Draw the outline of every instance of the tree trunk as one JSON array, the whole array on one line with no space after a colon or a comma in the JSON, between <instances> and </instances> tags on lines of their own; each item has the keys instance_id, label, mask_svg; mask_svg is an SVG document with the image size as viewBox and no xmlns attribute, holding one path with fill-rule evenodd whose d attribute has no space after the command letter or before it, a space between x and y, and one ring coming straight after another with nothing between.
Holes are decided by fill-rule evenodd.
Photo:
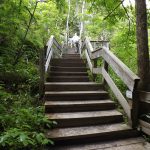
<instances>
[{"instance_id":1,"label":"tree trunk","mask_svg":"<svg viewBox=\"0 0 150 150\"><path fill-rule=\"evenodd\" d=\"M136 25L137 47L137 51L138 69L138 74L141 80L140 81L138 89L141 90L148 90L150 70L149 61L148 38L147 21L147 14L146 5L146 1L144 0L136 0Z\"/></svg>"},{"instance_id":2,"label":"tree trunk","mask_svg":"<svg viewBox=\"0 0 150 150\"><path fill-rule=\"evenodd\" d=\"M69 33L69 26L70 12L71 4L70 0L68 0L68 13L67 17L66 30L66 43L68 46Z\"/></svg>"}]
</instances>

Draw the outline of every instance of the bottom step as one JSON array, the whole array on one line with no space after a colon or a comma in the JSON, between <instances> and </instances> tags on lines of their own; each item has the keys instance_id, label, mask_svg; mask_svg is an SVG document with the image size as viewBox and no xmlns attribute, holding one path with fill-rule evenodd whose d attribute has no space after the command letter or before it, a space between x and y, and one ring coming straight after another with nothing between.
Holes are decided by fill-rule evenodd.
<instances>
[{"instance_id":1,"label":"bottom step","mask_svg":"<svg viewBox=\"0 0 150 150\"><path fill-rule=\"evenodd\" d=\"M56 143L54 144L62 144L73 143L77 143L81 141L84 142L96 141L100 141L116 139L131 137L134 137L138 135L139 133L135 130L134 130L125 124L118 123L116 124L101 125L89 126L81 127L63 128L58 128L48 131L47 132L47 137L51 139Z\"/></svg>"},{"instance_id":2,"label":"bottom step","mask_svg":"<svg viewBox=\"0 0 150 150\"><path fill-rule=\"evenodd\" d=\"M44 150L135 150L133 149L140 150L149 150L150 148L150 144L146 142L143 138L139 137L135 138L132 138L117 140L114 141L114 140L107 142L109 141L105 142L98 142L82 144L72 145L64 146L48 147Z\"/></svg>"}]
</instances>

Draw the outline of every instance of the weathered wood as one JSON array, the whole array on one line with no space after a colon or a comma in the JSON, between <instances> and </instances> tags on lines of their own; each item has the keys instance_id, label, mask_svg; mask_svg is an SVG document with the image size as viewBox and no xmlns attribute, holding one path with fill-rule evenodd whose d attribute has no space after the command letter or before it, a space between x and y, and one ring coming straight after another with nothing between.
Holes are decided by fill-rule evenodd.
<instances>
[{"instance_id":1,"label":"weathered wood","mask_svg":"<svg viewBox=\"0 0 150 150\"><path fill-rule=\"evenodd\" d=\"M61 47L55 38L54 39L53 41L55 45L60 51L61 53L62 51Z\"/></svg>"},{"instance_id":2,"label":"weathered wood","mask_svg":"<svg viewBox=\"0 0 150 150\"><path fill-rule=\"evenodd\" d=\"M46 59L48 58L49 53L50 53L53 42L54 36L51 36L49 40L50 41L48 41L46 46L47 46Z\"/></svg>"},{"instance_id":3,"label":"weathered wood","mask_svg":"<svg viewBox=\"0 0 150 150\"><path fill-rule=\"evenodd\" d=\"M150 124L142 120L139 120L140 126L141 126L141 130L148 135L150 135Z\"/></svg>"},{"instance_id":4,"label":"weathered wood","mask_svg":"<svg viewBox=\"0 0 150 150\"><path fill-rule=\"evenodd\" d=\"M140 104L140 108L139 113L141 114L145 114L150 113L150 101L140 101L139 104Z\"/></svg>"},{"instance_id":5,"label":"weathered wood","mask_svg":"<svg viewBox=\"0 0 150 150\"><path fill-rule=\"evenodd\" d=\"M133 128L136 128L138 125L139 109L139 94L137 90L135 89L137 88L136 86L132 93L132 107L131 111L132 125Z\"/></svg>"},{"instance_id":6,"label":"weathered wood","mask_svg":"<svg viewBox=\"0 0 150 150\"><path fill-rule=\"evenodd\" d=\"M53 52L53 51L52 47L51 50L46 61L45 66L45 72L47 72L50 62Z\"/></svg>"},{"instance_id":7,"label":"weathered wood","mask_svg":"<svg viewBox=\"0 0 150 150\"><path fill-rule=\"evenodd\" d=\"M103 59L104 68L106 71L107 73L108 71L108 67L109 67L107 62L104 60ZM104 77L102 82L105 87L107 84L106 79L105 81ZM108 50L109 50L109 46L108 43L104 43L104 47L105 45Z\"/></svg>"},{"instance_id":8,"label":"weathered wood","mask_svg":"<svg viewBox=\"0 0 150 150\"><path fill-rule=\"evenodd\" d=\"M134 89L136 80L138 81L139 79L139 77L135 74L121 61L110 51L107 48L103 47L104 51L104 55L103 56L104 58L107 62L113 69L115 72L122 80L127 86L132 92L133 90Z\"/></svg>"},{"instance_id":9,"label":"weathered wood","mask_svg":"<svg viewBox=\"0 0 150 150\"><path fill-rule=\"evenodd\" d=\"M93 68L93 74L102 74L102 68Z\"/></svg>"},{"instance_id":10,"label":"weathered wood","mask_svg":"<svg viewBox=\"0 0 150 150\"><path fill-rule=\"evenodd\" d=\"M124 97L120 91L111 78L104 68L102 68L102 73L107 83L111 89L118 100L123 108L129 119L131 119L131 110L129 105Z\"/></svg>"},{"instance_id":11,"label":"weathered wood","mask_svg":"<svg viewBox=\"0 0 150 150\"><path fill-rule=\"evenodd\" d=\"M90 57L91 59L91 54L94 50L92 46L88 37L86 37L85 41L86 47L88 51Z\"/></svg>"},{"instance_id":12,"label":"weathered wood","mask_svg":"<svg viewBox=\"0 0 150 150\"><path fill-rule=\"evenodd\" d=\"M140 101L150 101L150 92L140 91L139 95L140 93Z\"/></svg>"},{"instance_id":13,"label":"weathered wood","mask_svg":"<svg viewBox=\"0 0 150 150\"><path fill-rule=\"evenodd\" d=\"M95 50L92 52L91 59L96 59L100 57L102 57L103 53L103 49L101 48L96 50Z\"/></svg>"},{"instance_id":14,"label":"weathered wood","mask_svg":"<svg viewBox=\"0 0 150 150\"><path fill-rule=\"evenodd\" d=\"M93 66L88 53L86 49L85 53L88 64L89 67L91 72L92 72Z\"/></svg>"},{"instance_id":15,"label":"weathered wood","mask_svg":"<svg viewBox=\"0 0 150 150\"><path fill-rule=\"evenodd\" d=\"M112 68L115 72L122 80L127 86L132 92L135 86L135 82L138 81L139 81L139 77L135 74L120 60L111 52L107 49L109 48L103 47L103 50L98 50L100 51L94 52L92 54L92 59L94 59L102 56L106 61Z\"/></svg>"},{"instance_id":16,"label":"weathered wood","mask_svg":"<svg viewBox=\"0 0 150 150\"><path fill-rule=\"evenodd\" d=\"M93 80L95 81L96 80L96 76L97 76L94 72L94 68L97 68L97 60L93 60L93 68L94 66L93 71Z\"/></svg>"}]
</instances>

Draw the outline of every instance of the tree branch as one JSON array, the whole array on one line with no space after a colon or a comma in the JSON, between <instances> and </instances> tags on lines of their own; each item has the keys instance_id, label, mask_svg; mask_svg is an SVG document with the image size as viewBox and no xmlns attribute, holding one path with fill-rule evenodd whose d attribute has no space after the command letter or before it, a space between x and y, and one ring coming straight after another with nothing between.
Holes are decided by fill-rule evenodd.
<instances>
[{"instance_id":1,"label":"tree branch","mask_svg":"<svg viewBox=\"0 0 150 150\"><path fill-rule=\"evenodd\" d=\"M110 16L111 16L114 11L122 4L123 4L124 0L123 0L110 12L106 17L105 16L103 20L105 20Z\"/></svg>"},{"instance_id":2,"label":"tree branch","mask_svg":"<svg viewBox=\"0 0 150 150\"><path fill-rule=\"evenodd\" d=\"M126 8L123 3L121 4L125 12L129 22L129 32L130 34L131 26L131 19ZM129 37L129 34L128 35Z\"/></svg>"}]
</instances>

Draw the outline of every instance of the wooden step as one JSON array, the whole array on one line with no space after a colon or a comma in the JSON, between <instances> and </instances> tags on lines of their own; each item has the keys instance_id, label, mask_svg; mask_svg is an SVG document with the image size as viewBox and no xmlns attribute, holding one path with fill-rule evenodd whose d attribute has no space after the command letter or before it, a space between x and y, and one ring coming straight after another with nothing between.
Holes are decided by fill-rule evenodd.
<instances>
[{"instance_id":1,"label":"wooden step","mask_svg":"<svg viewBox=\"0 0 150 150\"><path fill-rule=\"evenodd\" d=\"M68 112L85 111L89 111L104 110L108 110L115 109L115 107L116 107L114 102L110 100L106 100L108 99L104 100L86 100L82 101L84 100L78 101L80 100L76 101L67 101L63 100L59 101L46 101L45 104L45 111L46 113L51 112Z\"/></svg>"},{"instance_id":2,"label":"wooden step","mask_svg":"<svg viewBox=\"0 0 150 150\"><path fill-rule=\"evenodd\" d=\"M60 146L50 147L45 150L149 150L150 148L150 144L145 141L144 138L140 137L136 137L134 138L127 138L123 139L115 140L112 139L111 141L95 142L90 142L85 144L79 143L75 145L69 145L69 144L65 146Z\"/></svg>"},{"instance_id":3,"label":"wooden step","mask_svg":"<svg viewBox=\"0 0 150 150\"><path fill-rule=\"evenodd\" d=\"M49 82L88 82L89 81L89 77L87 76L50 76L52 77L48 77L47 80Z\"/></svg>"},{"instance_id":4,"label":"wooden step","mask_svg":"<svg viewBox=\"0 0 150 150\"><path fill-rule=\"evenodd\" d=\"M87 66L83 63L77 62L71 62L63 63L65 62L53 63L52 61L51 65L53 66L66 67L85 67Z\"/></svg>"},{"instance_id":5,"label":"wooden step","mask_svg":"<svg viewBox=\"0 0 150 150\"><path fill-rule=\"evenodd\" d=\"M80 55L76 54L78 55L68 54L70 55L62 55L62 58L66 58L64 57L71 58L80 58Z\"/></svg>"},{"instance_id":6,"label":"wooden step","mask_svg":"<svg viewBox=\"0 0 150 150\"><path fill-rule=\"evenodd\" d=\"M50 76L88 76L88 73L86 72L62 72L52 71L48 74L50 74Z\"/></svg>"},{"instance_id":7,"label":"wooden step","mask_svg":"<svg viewBox=\"0 0 150 150\"><path fill-rule=\"evenodd\" d=\"M58 82L49 82L45 83L45 91L94 91L101 90L103 89L103 85L98 83L92 82L60 82L62 83Z\"/></svg>"},{"instance_id":8,"label":"wooden step","mask_svg":"<svg viewBox=\"0 0 150 150\"><path fill-rule=\"evenodd\" d=\"M87 70L87 68L85 67L63 67L51 66L50 69L52 71L57 71L70 72L86 72Z\"/></svg>"},{"instance_id":9,"label":"wooden step","mask_svg":"<svg viewBox=\"0 0 150 150\"><path fill-rule=\"evenodd\" d=\"M76 54L78 53L74 54L63 54L62 57L66 57L64 56L71 57L80 57L80 54Z\"/></svg>"},{"instance_id":10,"label":"wooden step","mask_svg":"<svg viewBox=\"0 0 150 150\"><path fill-rule=\"evenodd\" d=\"M47 137L55 141L55 144L78 143L82 141L83 142L102 141L116 139L131 137L134 137L138 135L139 133L135 130L134 130L125 124L119 123L115 124L99 125L86 126L82 127L58 128L50 130L47 131Z\"/></svg>"},{"instance_id":11,"label":"wooden step","mask_svg":"<svg viewBox=\"0 0 150 150\"><path fill-rule=\"evenodd\" d=\"M45 92L45 99L48 100L92 100L92 99L96 100L105 99L109 97L107 92L106 91L102 91L103 90L99 91L67 91L51 92Z\"/></svg>"},{"instance_id":12,"label":"wooden step","mask_svg":"<svg viewBox=\"0 0 150 150\"><path fill-rule=\"evenodd\" d=\"M79 58L73 59L75 58L62 58L60 59L53 59L52 58L51 63L84 63L84 60Z\"/></svg>"},{"instance_id":13,"label":"wooden step","mask_svg":"<svg viewBox=\"0 0 150 150\"><path fill-rule=\"evenodd\" d=\"M109 123L114 123L123 122L123 117L121 113L115 110L109 110L105 111L96 111L80 112L76 112L58 113L49 113L45 115L51 120L57 122L57 128L60 127L75 127L80 126L95 125Z\"/></svg>"}]
</instances>

